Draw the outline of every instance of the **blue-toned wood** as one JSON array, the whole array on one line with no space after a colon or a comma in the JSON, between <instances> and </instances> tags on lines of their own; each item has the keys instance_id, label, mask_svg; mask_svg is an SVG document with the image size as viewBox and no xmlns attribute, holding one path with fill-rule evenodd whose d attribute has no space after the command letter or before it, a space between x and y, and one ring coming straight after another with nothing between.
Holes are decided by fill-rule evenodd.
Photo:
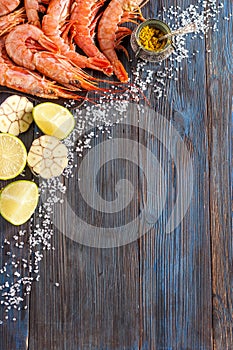
<instances>
[{"instance_id":1,"label":"blue-toned wood","mask_svg":"<svg viewBox=\"0 0 233 350\"><path fill-rule=\"evenodd\" d=\"M232 46L232 13L233 6L232 2L226 2L222 16L230 20L220 21L219 31L212 34L209 39L208 46L215 48L207 58L207 88L208 93L207 108L209 119L209 132L208 136L210 145L209 161L210 167L210 213L212 272L213 317L214 344L216 349L231 349L233 344L233 311L232 268L233 255L232 236L232 223L231 219L232 215L232 142L232 75L233 71Z\"/></svg>"},{"instance_id":2,"label":"blue-toned wood","mask_svg":"<svg viewBox=\"0 0 233 350\"><path fill-rule=\"evenodd\" d=\"M0 216L0 262L1 270L5 264L6 272L0 274L0 285L3 286L6 282L10 285L0 291L0 301L4 303L0 305L0 319L3 323L0 326L0 350L6 350L10 349L15 350L24 350L28 348L29 328L29 298L26 289L27 284L20 283L20 287L18 292L16 292L15 296L22 298L23 302L20 302L15 309L13 304L7 313L6 311L9 306L7 298L11 296L4 296L4 293L9 293L10 287L19 281L21 278L30 279L31 275L29 271L28 267L23 266L24 262L22 260L30 261L30 257L29 248L27 242L31 231L30 222L18 227L14 227ZM19 136L24 143L28 151L33 138L33 129L31 126L28 132ZM26 168L24 176L17 176L16 180L32 179L32 176L30 170ZM0 190L11 181L0 181ZM24 246L21 250L16 246L19 241L24 242ZM20 230L25 231L25 234L19 237L19 232ZM3 96L0 96L2 102L9 94ZM14 236L18 236L18 240L13 239ZM15 273L19 273L21 275L15 275Z\"/></svg>"},{"instance_id":3,"label":"blue-toned wood","mask_svg":"<svg viewBox=\"0 0 233 350\"><path fill-rule=\"evenodd\" d=\"M33 284L30 302L27 298L22 306L28 306L28 310L20 310L15 314L18 321L5 320L0 329L0 350L225 350L233 348L232 260L231 191L231 165L232 69L232 2L223 0L224 7L218 16L218 32L210 32L205 39L186 37L186 44L190 53L197 52L181 62L182 69L177 72L178 80L165 79L166 95L158 100L153 92L153 82L145 93L150 102L151 114L159 112L161 123L156 119L148 118L146 130L120 124L112 128L111 137L134 140L146 147L147 151L139 147L130 149L130 153L136 152L138 164L147 169L154 169L148 151L152 152L158 160L166 177L166 187L161 186L161 196L156 199L159 204L163 190L167 192L164 210L148 233L131 243L121 247L104 249L88 247L72 240L63 234L55 227L52 243L57 250L44 253L44 258L40 265L40 281ZM68 189L67 194L68 203L77 211L78 215L89 223L119 227L126 221L130 221L142 212L148 196L145 175L134 163L119 159L104 166L97 175L97 185L100 196L110 201L117 198L116 185L120 179L128 179L134 186L133 200L126 210L114 215L104 216L89 208L82 199L78 183L79 167L73 178L63 180ZM172 233L165 233L166 224L176 203L178 174L176 165L166 148L148 129L158 128L163 122L163 118L172 123L164 128L164 135L169 135L171 128L176 128L192 158L194 174L193 195L186 216ZM150 1L142 11L146 18L155 17L165 7L178 5L183 9L192 4L200 6L198 0ZM54 222L57 218L64 231L74 225L66 205L57 205L54 214ZM0 218L1 242L6 238L10 241L17 231ZM100 134L98 139L92 141L93 147L107 140L107 134ZM0 249L2 266L9 259L6 248ZM183 197L189 189L191 182L186 181L180 190ZM101 154L92 162L93 174L99 165ZM158 65L149 64L145 68L156 70L160 69ZM145 222L136 226L139 233L145 229ZM178 159L180 165L185 164L182 154ZM19 253L28 257L26 248ZM130 187L125 190L125 195L130 194ZM1 285L5 277L0 274ZM25 229L30 232L29 226L25 225ZM124 62L128 68L131 62ZM81 161L76 159L79 166ZM30 143L30 136L26 141Z\"/></svg>"}]
</instances>

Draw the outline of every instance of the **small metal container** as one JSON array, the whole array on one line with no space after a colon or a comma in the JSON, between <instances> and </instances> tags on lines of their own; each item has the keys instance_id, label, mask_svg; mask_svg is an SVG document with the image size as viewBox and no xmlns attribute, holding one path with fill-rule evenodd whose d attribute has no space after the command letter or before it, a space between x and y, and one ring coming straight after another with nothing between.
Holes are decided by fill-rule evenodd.
<instances>
[{"instance_id":1,"label":"small metal container","mask_svg":"<svg viewBox=\"0 0 233 350\"><path fill-rule=\"evenodd\" d=\"M170 33L171 33L171 31L169 27L166 23L161 21L157 19L149 19L139 25L133 32L131 36L131 46L134 52L135 52L135 56L144 60L152 62L158 62L163 60L170 56L174 50L173 43L172 45L172 40L169 38L165 39L166 43L164 47L160 50L153 51L151 50L146 49L141 43L139 38L140 32L145 26L153 27L156 29L160 30L164 35Z\"/></svg>"}]
</instances>

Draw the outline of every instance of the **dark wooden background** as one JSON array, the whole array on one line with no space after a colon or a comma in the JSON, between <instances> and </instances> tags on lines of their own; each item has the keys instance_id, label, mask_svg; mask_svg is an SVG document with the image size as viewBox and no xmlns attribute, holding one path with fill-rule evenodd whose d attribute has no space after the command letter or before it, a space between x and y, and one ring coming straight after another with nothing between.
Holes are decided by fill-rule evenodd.
<instances>
[{"instance_id":1,"label":"dark wooden background","mask_svg":"<svg viewBox=\"0 0 233 350\"><path fill-rule=\"evenodd\" d=\"M199 53L190 62L183 59L178 81L168 80L167 85L167 98L161 98L155 106L156 110L173 122L188 147L194 161L194 191L192 201L186 216L172 235L164 234L162 222L167 217L165 212L153 229L137 241L122 247L109 249L90 248L74 242L55 229L53 240L56 250L47 252L40 266L40 281L33 284L31 295L25 299L26 310L18 312L17 322L5 321L0 328L0 350L114 350L233 350L233 300L232 285L233 263L231 213L231 167L232 69L232 15L232 4L230 0L223 0L224 8L219 15L218 32L209 32L208 39L186 40L189 50L199 49ZM155 16L163 6L180 5L183 10L191 3L199 4L195 1L151 0L142 12L147 17ZM132 132L134 138L152 146L156 152L163 152L156 140L136 130L125 130L122 125L112 130L113 136ZM125 163L121 167L107 168L99 174L100 191L115 191L108 172L115 170L123 174ZM128 175L138 190L139 203L130 209L129 215L134 215L143 205L143 193L137 171L133 166L128 171ZM10 241L17 231L0 218L1 240L7 237ZM76 178L65 181L72 200L76 201ZM63 208L59 205L54 215L62 217ZM9 258L2 249L1 266ZM175 198L168 198L167 211ZM122 218L116 218L114 223L116 227ZM155 100L152 93L149 98L153 105ZM170 182L174 174L170 168ZM24 229L30 230L29 225L25 225ZM230 17L229 22L223 17Z\"/></svg>"}]
</instances>

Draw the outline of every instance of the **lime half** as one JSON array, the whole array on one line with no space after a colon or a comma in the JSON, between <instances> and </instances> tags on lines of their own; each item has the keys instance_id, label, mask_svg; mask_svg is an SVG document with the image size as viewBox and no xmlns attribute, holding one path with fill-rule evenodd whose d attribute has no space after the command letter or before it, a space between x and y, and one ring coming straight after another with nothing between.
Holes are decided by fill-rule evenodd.
<instances>
[{"instance_id":1,"label":"lime half","mask_svg":"<svg viewBox=\"0 0 233 350\"><path fill-rule=\"evenodd\" d=\"M20 139L12 135L4 133L0 133L0 165L1 163L0 170L0 180L6 180L14 178L20 174L23 170L26 164L27 157L27 153L26 149L24 145Z\"/></svg>"},{"instance_id":2,"label":"lime half","mask_svg":"<svg viewBox=\"0 0 233 350\"><path fill-rule=\"evenodd\" d=\"M10 183L2 190L0 194L0 212L3 217L13 225L21 225L28 221L34 212L37 206L39 197L37 185L34 182L25 180L21 180Z\"/></svg>"},{"instance_id":3,"label":"lime half","mask_svg":"<svg viewBox=\"0 0 233 350\"><path fill-rule=\"evenodd\" d=\"M61 140L67 137L71 132L74 128L75 124L75 120L71 112L66 108L62 106L55 103L50 102L46 102L38 105L33 108L32 113L35 122L42 132L47 135L56 137Z\"/></svg>"}]
</instances>

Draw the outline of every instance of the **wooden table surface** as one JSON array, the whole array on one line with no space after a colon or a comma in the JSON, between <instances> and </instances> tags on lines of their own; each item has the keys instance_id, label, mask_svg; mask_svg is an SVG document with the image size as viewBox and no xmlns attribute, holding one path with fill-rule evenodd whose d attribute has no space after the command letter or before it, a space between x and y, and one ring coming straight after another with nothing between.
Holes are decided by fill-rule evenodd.
<instances>
[{"instance_id":1,"label":"wooden table surface","mask_svg":"<svg viewBox=\"0 0 233 350\"><path fill-rule=\"evenodd\" d=\"M24 299L20 310L9 310L9 318L5 319L7 305L0 305L0 320L4 321L0 326L0 350L116 350L222 350L233 349L233 256L231 214L231 137L232 95L232 1L222 0L223 7L214 19L218 30L210 30L206 38L187 36L185 41L190 55L179 63L178 80L165 78L165 96L157 99L151 86L145 93L150 102L150 108L168 121L164 127L176 129L192 160L193 185L191 177L178 188L179 175L173 158L182 163L178 149L174 149L171 156L156 135L123 122L111 129L112 138L122 138L136 142L132 152L137 155L137 165L124 158L107 163L98 173L97 179L100 196L109 202L116 198L116 183L123 178L130 181L134 189L132 203L118 214L105 216L85 206L78 188L78 178L88 176L96 168L99 156L91 163L86 150L88 169L78 170L83 158L78 158L78 165L73 178L64 179L69 203L78 208L76 213L86 222L96 227L119 228L119 235L123 225L138 216L146 204L150 190L145 184L145 175L137 167L147 168L147 174L154 169L146 151L140 151L139 144L150 150L162 165L167 177L163 191L167 191L162 213L148 231L140 237L144 223L139 220L135 227L137 239L117 247L102 248L85 245L67 236L65 231L76 225L71 220L65 204L55 206L53 217L63 228L63 233L55 225L52 241L55 250L42 251L44 256L39 265L40 280L32 284L31 294L24 296L25 290L20 291ZM16 282L7 244L3 244L5 237L10 243L10 251L18 257L31 259L27 242L37 220L20 228L26 230L24 249L18 249L12 242L19 229L13 227L0 217L1 251L0 268L7 262L9 267L8 276L4 273L0 274L1 285L10 280ZM165 14L163 7L179 6L182 13L190 4L199 5L199 0L151 1L141 10L146 18L157 17L158 12ZM172 233L166 233L166 224L174 206L178 205L176 216L182 210L183 198L190 189L189 185L193 187L193 192L186 215ZM148 64L145 69L157 70L157 65ZM32 140L33 134L24 138L28 146ZM22 267L20 271L30 277L30 273ZM98 143L96 138L91 144L95 150ZM160 68L169 67L169 59ZM107 141L104 133L100 141ZM179 190L182 195L176 200ZM212 1L206 1L208 7ZM131 65L126 63L128 71Z\"/></svg>"}]
</instances>

